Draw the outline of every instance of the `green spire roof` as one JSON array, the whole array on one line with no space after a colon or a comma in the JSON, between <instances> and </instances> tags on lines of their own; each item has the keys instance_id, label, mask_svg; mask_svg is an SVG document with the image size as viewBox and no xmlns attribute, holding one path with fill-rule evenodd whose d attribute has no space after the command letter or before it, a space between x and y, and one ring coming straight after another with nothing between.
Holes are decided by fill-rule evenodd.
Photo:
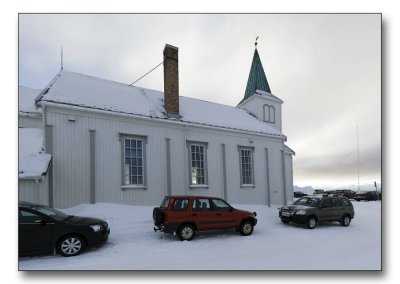
<instances>
[{"instance_id":1,"label":"green spire roof","mask_svg":"<svg viewBox=\"0 0 400 284\"><path fill-rule=\"evenodd\" d=\"M265 74L258 52L256 47L254 54L248 80L244 97L242 101L243 101L250 97L258 90L267 91L265 92L271 93L271 91Z\"/></svg>"}]
</instances>

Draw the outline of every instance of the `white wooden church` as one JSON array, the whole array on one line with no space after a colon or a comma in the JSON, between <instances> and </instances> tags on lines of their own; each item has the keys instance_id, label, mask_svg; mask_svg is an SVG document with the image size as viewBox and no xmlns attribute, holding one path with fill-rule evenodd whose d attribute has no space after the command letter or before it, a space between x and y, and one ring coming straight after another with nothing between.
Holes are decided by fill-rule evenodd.
<instances>
[{"instance_id":1,"label":"white wooden church","mask_svg":"<svg viewBox=\"0 0 400 284\"><path fill-rule=\"evenodd\" d=\"M285 145L286 137L282 132L282 100L272 94L256 48L243 100L235 107L179 96L178 48L167 44L164 49L164 92L127 85L64 70L60 71L42 92L36 97L35 104L42 114L45 152L51 155L52 159L47 174L47 188L42 192L51 207L65 208L84 203L106 202L137 205L158 205L165 195L176 194L219 196L234 204L285 204L293 198L292 150Z\"/></svg>"}]
</instances>

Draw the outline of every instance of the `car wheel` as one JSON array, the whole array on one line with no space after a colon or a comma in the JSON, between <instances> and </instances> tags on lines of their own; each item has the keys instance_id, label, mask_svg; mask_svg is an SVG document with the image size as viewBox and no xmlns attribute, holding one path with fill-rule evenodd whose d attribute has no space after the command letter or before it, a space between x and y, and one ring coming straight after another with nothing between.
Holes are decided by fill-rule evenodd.
<instances>
[{"instance_id":1,"label":"car wheel","mask_svg":"<svg viewBox=\"0 0 400 284\"><path fill-rule=\"evenodd\" d=\"M345 215L345 217L344 215L340 221L340 224L343 226L349 226L349 225L351 221L351 217L349 215Z\"/></svg>"},{"instance_id":2,"label":"car wheel","mask_svg":"<svg viewBox=\"0 0 400 284\"><path fill-rule=\"evenodd\" d=\"M315 228L317 224L317 220L316 218L312 216L313 217L309 217L307 220L306 225L308 229L313 229Z\"/></svg>"},{"instance_id":3,"label":"car wheel","mask_svg":"<svg viewBox=\"0 0 400 284\"><path fill-rule=\"evenodd\" d=\"M178 231L178 235L179 239L183 241L185 240L189 241L193 239L195 235L195 230L193 226L189 224L185 224L181 226Z\"/></svg>"},{"instance_id":4,"label":"car wheel","mask_svg":"<svg viewBox=\"0 0 400 284\"><path fill-rule=\"evenodd\" d=\"M78 236L74 235L70 235L62 238L58 243L57 250L60 255L67 257L71 256L75 256L81 253L84 248L84 242L82 238Z\"/></svg>"},{"instance_id":5,"label":"car wheel","mask_svg":"<svg viewBox=\"0 0 400 284\"><path fill-rule=\"evenodd\" d=\"M239 232L244 236L248 236L252 234L254 227L251 221L245 221L240 225Z\"/></svg>"},{"instance_id":6,"label":"car wheel","mask_svg":"<svg viewBox=\"0 0 400 284\"><path fill-rule=\"evenodd\" d=\"M281 222L285 224L289 223L290 222L282 219L281 218Z\"/></svg>"}]
</instances>

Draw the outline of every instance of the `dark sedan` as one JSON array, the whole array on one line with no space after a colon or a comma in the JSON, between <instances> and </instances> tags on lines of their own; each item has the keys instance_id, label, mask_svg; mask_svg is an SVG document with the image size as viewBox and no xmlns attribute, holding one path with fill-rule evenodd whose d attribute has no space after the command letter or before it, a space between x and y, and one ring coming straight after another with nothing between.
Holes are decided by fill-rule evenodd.
<instances>
[{"instance_id":1,"label":"dark sedan","mask_svg":"<svg viewBox=\"0 0 400 284\"><path fill-rule=\"evenodd\" d=\"M107 222L101 219L68 215L58 210L42 205L23 202L19 202L19 256L30 255L45 254L57 252L63 256L74 256L80 254L86 247L98 246L102 243L107 241L110 231Z\"/></svg>"}]
</instances>

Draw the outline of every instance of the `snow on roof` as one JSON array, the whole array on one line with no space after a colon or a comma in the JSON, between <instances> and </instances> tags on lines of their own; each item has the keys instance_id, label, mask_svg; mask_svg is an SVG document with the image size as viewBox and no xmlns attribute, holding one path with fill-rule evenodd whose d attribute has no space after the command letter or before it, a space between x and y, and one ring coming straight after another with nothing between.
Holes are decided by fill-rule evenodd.
<instances>
[{"instance_id":1,"label":"snow on roof","mask_svg":"<svg viewBox=\"0 0 400 284\"><path fill-rule=\"evenodd\" d=\"M18 170L19 178L31 178L40 177L46 173L51 159L51 155L44 153L43 148L43 133L41 129L33 128L19 128L19 166Z\"/></svg>"},{"instance_id":2,"label":"snow on roof","mask_svg":"<svg viewBox=\"0 0 400 284\"><path fill-rule=\"evenodd\" d=\"M163 92L136 87L110 81L77 73L69 71L62 70L43 93L38 101L63 104L94 109L149 117L167 120L171 119L166 116L163 100L164 96ZM180 96L180 121L188 123L246 131L284 137L281 132L250 115L246 110L229 106L186 97Z\"/></svg>"},{"instance_id":3,"label":"snow on roof","mask_svg":"<svg viewBox=\"0 0 400 284\"><path fill-rule=\"evenodd\" d=\"M259 90L257 89L255 93L261 95L269 97L274 99L278 101L279 102L283 103L283 101L276 96L271 93L261 90Z\"/></svg>"},{"instance_id":4,"label":"snow on roof","mask_svg":"<svg viewBox=\"0 0 400 284\"><path fill-rule=\"evenodd\" d=\"M35 98L40 94L41 90L35 89L30 88L22 86L19 86L19 93L18 91L19 99L19 107L18 105L19 112L26 114L32 114L41 115L42 113L41 109L36 109L35 104Z\"/></svg>"}]
</instances>

